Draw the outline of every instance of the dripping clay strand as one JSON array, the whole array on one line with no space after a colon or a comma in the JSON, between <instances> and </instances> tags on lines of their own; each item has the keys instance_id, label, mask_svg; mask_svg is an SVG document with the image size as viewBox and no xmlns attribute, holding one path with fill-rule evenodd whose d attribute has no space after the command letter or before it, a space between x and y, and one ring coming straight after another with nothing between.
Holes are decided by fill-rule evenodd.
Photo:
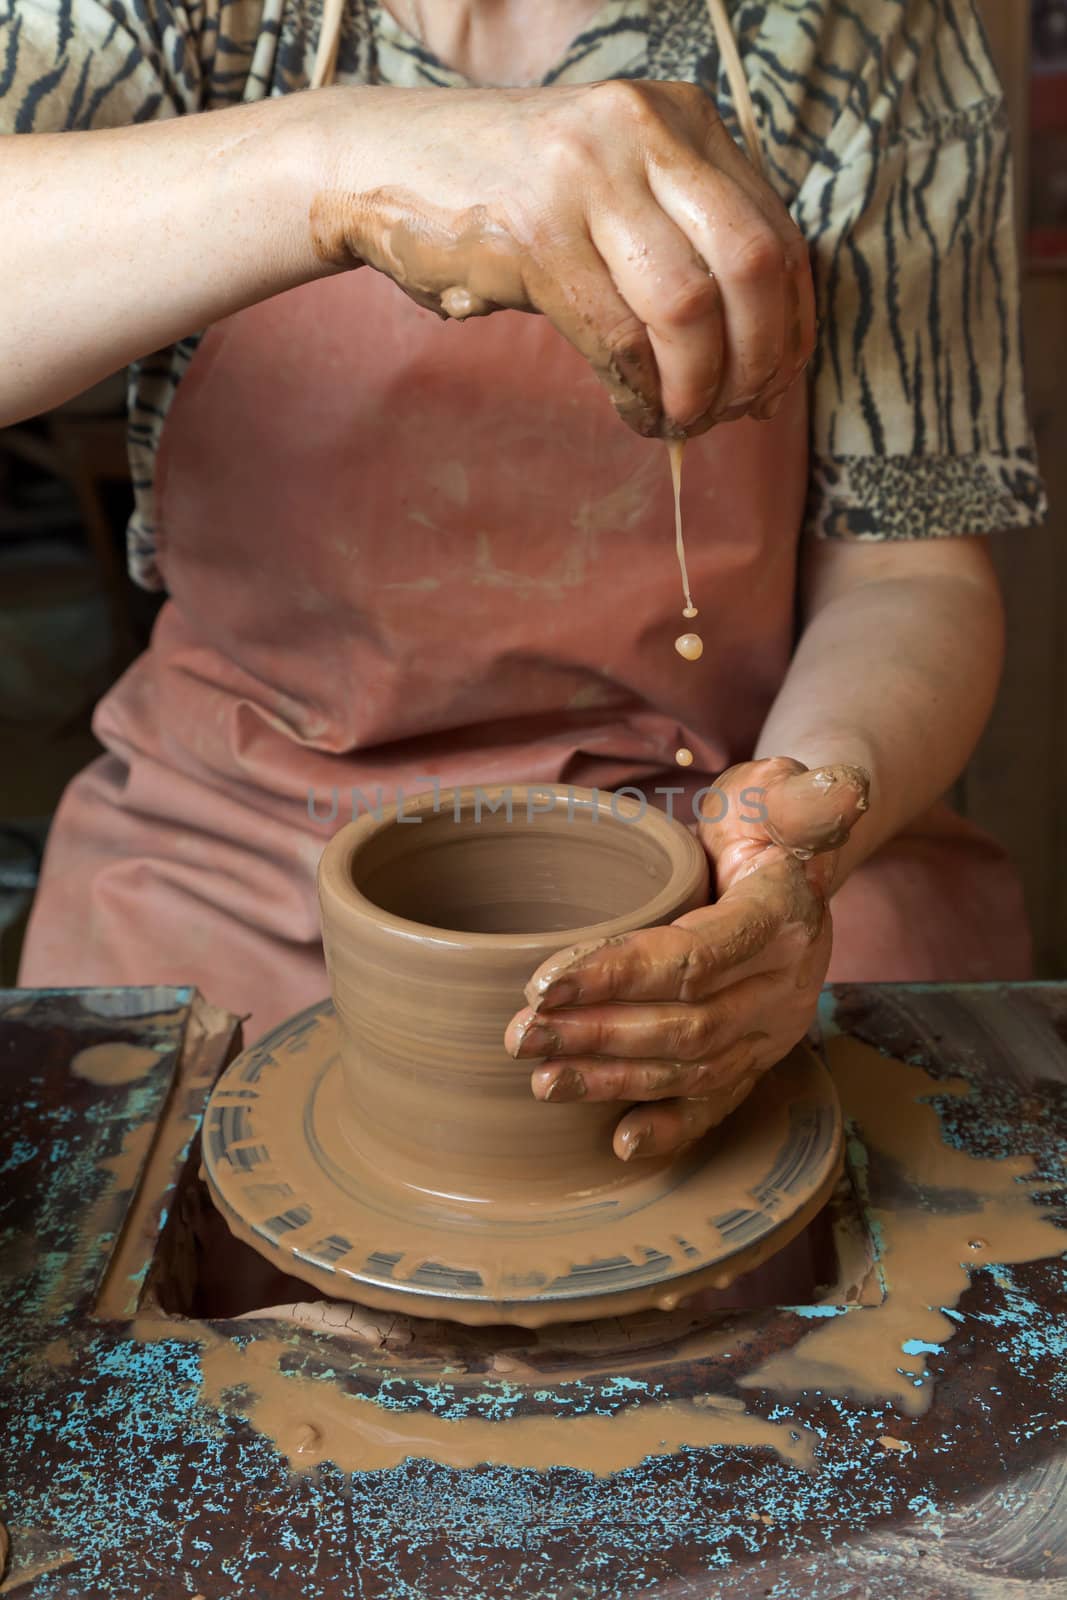
<instances>
[{"instance_id":1,"label":"dripping clay strand","mask_svg":"<svg viewBox=\"0 0 1067 1600\"><path fill-rule=\"evenodd\" d=\"M681 494L685 437L668 439L667 445L674 500L675 534L676 552L681 579L684 602L683 616L688 620L699 615L691 594L687 567L681 506Z\"/></svg>"}]
</instances>

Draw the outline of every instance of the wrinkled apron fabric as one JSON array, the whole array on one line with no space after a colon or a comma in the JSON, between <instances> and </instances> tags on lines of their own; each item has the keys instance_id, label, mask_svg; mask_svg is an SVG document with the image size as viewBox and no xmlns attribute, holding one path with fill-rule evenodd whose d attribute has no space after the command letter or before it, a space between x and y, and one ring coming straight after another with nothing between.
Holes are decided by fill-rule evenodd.
<instances>
[{"instance_id":1,"label":"wrinkled apron fabric","mask_svg":"<svg viewBox=\"0 0 1067 1600\"><path fill-rule=\"evenodd\" d=\"M542 318L505 313L461 326L441 323L368 269L295 290L232 317L206 334L170 411L158 468L158 511L167 599L149 648L99 705L94 728L107 752L68 787L53 828L25 949L22 982L40 985L195 983L211 1001L250 1016L250 1039L325 992L315 891L315 865L326 838L361 806L430 785L535 781L687 790L669 801L683 817L694 790L749 753L786 669L793 643L796 550L807 477L806 413L799 391L772 423L723 426L689 447L685 483L690 575L706 649L698 665L681 662L671 644L682 628L666 452L622 428L586 365ZM992 841L939 809L856 873L835 902L835 977L854 979L1010 978L1028 972L1026 924L1014 872ZM695 767L681 778L672 758L681 743L695 751Z\"/></svg>"}]
</instances>

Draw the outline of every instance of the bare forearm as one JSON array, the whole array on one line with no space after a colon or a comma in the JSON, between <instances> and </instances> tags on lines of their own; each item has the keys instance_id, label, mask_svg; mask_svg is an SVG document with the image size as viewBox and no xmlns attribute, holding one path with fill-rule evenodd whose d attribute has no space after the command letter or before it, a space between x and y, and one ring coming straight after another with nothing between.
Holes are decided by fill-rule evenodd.
<instances>
[{"instance_id":1,"label":"bare forearm","mask_svg":"<svg viewBox=\"0 0 1067 1600\"><path fill-rule=\"evenodd\" d=\"M809 584L808 619L788 675L762 731L756 755L789 754L811 767L845 761L864 765L871 774L871 806L842 852L838 880L946 791L965 766L988 718L999 680L1003 650L1003 622L998 587L982 543L961 539L942 549L879 552L857 550L845 559L850 573L817 570L826 553L815 552L815 570ZM864 558L871 564L868 579L854 580Z\"/></svg>"},{"instance_id":2,"label":"bare forearm","mask_svg":"<svg viewBox=\"0 0 1067 1600\"><path fill-rule=\"evenodd\" d=\"M0 425L52 406L135 359L246 305L326 271L310 244L307 216L313 142L299 97L138 127L82 133L9 136L0 141L0 285Z\"/></svg>"}]
</instances>

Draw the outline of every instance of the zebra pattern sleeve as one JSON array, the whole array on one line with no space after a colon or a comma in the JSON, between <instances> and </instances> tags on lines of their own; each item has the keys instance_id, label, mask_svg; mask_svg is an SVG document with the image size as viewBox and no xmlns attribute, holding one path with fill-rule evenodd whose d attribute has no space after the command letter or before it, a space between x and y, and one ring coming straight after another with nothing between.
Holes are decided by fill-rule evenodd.
<instances>
[{"instance_id":1,"label":"zebra pattern sleeve","mask_svg":"<svg viewBox=\"0 0 1067 1600\"><path fill-rule=\"evenodd\" d=\"M913 538L986 533L1040 521L1045 503L1025 406L1009 142L998 84L970 0L894 0L877 8L831 0L825 11L834 14L837 116L798 187L793 211L811 243L819 307L820 341L812 372L812 461L808 527L818 537L861 539ZM815 51L809 89L817 93L826 81ZM840 67L851 56L855 65L842 91Z\"/></svg>"},{"instance_id":2,"label":"zebra pattern sleeve","mask_svg":"<svg viewBox=\"0 0 1067 1600\"><path fill-rule=\"evenodd\" d=\"M203 68L201 31L212 0L195 0L187 5L175 0L6 0L0 0L0 133L64 132L130 125L199 109Z\"/></svg>"}]
</instances>

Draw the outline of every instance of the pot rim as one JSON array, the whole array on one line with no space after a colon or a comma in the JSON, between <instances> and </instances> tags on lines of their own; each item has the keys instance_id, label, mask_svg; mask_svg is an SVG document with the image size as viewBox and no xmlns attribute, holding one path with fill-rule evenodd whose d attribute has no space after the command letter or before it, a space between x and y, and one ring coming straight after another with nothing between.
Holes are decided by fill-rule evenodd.
<instances>
[{"instance_id":1,"label":"pot rim","mask_svg":"<svg viewBox=\"0 0 1067 1600\"><path fill-rule=\"evenodd\" d=\"M532 933L490 933L456 930L408 919L384 910L356 888L350 867L358 851L385 829L395 825L399 806L388 806L380 817L370 813L343 826L326 844L318 866L318 889L324 925L328 917L352 926L372 922L378 929L405 938L428 940L456 949L513 951L546 949L550 952L572 945L604 940L662 922L672 910L679 916L709 872L708 860L696 835L677 820L647 803L642 811L638 801L622 795L557 784L508 784L469 786L421 793L404 798L402 814L439 813L455 805L455 798L473 804L476 793L485 799L509 792L516 798L552 793L559 809L563 802L592 805L609 825L630 826L653 833L673 865L668 881L659 891L629 913L574 928ZM615 811L628 811L634 820L625 824L611 809L614 800Z\"/></svg>"}]
</instances>

